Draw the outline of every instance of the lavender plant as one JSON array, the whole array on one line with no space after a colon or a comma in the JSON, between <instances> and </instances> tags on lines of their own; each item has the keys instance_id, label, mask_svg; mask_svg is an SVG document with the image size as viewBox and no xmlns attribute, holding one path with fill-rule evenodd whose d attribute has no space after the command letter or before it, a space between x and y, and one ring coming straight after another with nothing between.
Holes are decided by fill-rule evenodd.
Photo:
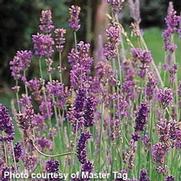
<instances>
[{"instance_id":1,"label":"lavender plant","mask_svg":"<svg viewBox=\"0 0 181 181\"><path fill-rule=\"evenodd\" d=\"M180 24L181 18L173 8L173 4L169 3L168 14L165 19L166 27L163 33L165 60L161 71L157 66L144 40L144 36L139 27L140 22L139 1L129 1L131 15L134 21L132 25L132 36L136 37L137 42L133 43L120 22L118 16L124 5L124 1L108 0L107 2L110 6L109 24L105 31L106 40L101 45L99 61L94 64L94 58L90 52L90 44L82 41L77 42L76 32L80 30L80 7L72 5L69 10L70 16L69 23L75 42L67 57L70 68L70 87L64 84L62 76L62 55L66 41L65 35L66 30L60 27L54 27L51 10L43 10L40 19L39 32L32 36L33 50L19 50L10 62L11 74L15 81L14 91L16 96L12 101L12 117L4 106L0 103L0 176L1 180L13 180L9 173L17 173L26 172L28 180L75 180L79 181L90 180L124 180L153 181L157 180L176 181L181 180L181 165L180 161L181 137L181 114L180 110L181 104L181 81L177 74L179 67L175 57L176 46L174 42L174 37L181 32ZM28 78L27 73L33 61L39 62L39 76ZM52 174L47 177L32 177L33 173ZM59 56L59 65L57 68L54 61L56 52ZM15 129L22 136L16 140ZM47 75L42 73L45 67ZM108 173L103 179L102 173ZM75 177L71 174L78 173ZM163 78L160 72L164 72ZM167 81L171 83L166 85ZM62 173L67 173L67 176Z\"/></svg>"}]
</instances>

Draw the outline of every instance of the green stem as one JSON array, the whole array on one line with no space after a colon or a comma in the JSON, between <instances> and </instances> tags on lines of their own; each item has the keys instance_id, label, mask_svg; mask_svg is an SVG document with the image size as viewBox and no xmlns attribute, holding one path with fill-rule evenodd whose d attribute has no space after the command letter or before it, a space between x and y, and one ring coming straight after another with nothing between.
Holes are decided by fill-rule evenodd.
<instances>
[{"instance_id":1,"label":"green stem","mask_svg":"<svg viewBox=\"0 0 181 181\"><path fill-rule=\"evenodd\" d=\"M27 97L28 95L28 88L25 82L25 91ZM26 77L26 71L25 69L23 73L24 77Z\"/></svg>"},{"instance_id":2,"label":"green stem","mask_svg":"<svg viewBox=\"0 0 181 181\"><path fill-rule=\"evenodd\" d=\"M59 69L60 73L60 82L62 83L63 82L62 73L62 59L61 52L59 52L59 63L60 71Z\"/></svg>"},{"instance_id":3,"label":"green stem","mask_svg":"<svg viewBox=\"0 0 181 181\"><path fill-rule=\"evenodd\" d=\"M99 168L100 170L101 162L101 156L102 152L101 151L102 137L103 126L104 118L104 102L102 103L101 112L102 113L101 116L102 114L101 119L100 129L99 142Z\"/></svg>"},{"instance_id":4,"label":"green stem","mask_svg":"<svg viewBox=\"0 0 181 181\"><path fill-rule=\"evenodd\" d=\"M75 48L77 52L77 35L75 30L74 33L74 38Z\"/></svg>"},{"instance_id":5,"label":"green stem","mask_svg":"<svg viewBox=\"0 0 181 181\"><path fill-rule=\"evenodd\" d=\"M16 80L16 90L17 88L16 93L16 97L18 109L19 114L20 113L20 109L19 96L19 91L18 84L18 80Z\"/></svg>"}]
</instances>

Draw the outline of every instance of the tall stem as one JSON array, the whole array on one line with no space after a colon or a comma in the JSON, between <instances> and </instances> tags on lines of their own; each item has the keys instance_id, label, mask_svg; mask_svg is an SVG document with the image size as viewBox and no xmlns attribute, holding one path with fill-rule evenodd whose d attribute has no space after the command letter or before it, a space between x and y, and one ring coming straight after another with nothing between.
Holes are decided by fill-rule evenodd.
<instances>
[{"instance_id":1,"label":"tall stem","mask_svg":"<svg viewBox=\"0 0 181 181\"><path fill-rule=\"evenodd\" d=\"M77 51L77 35L75 30L74 32L74 38L75 48Z\"/></svg>"},{"instance_id":2,"label":"tall stem","mask_svg":"<svg viewBox=\"0 0 181 181\"><path fill-rule=\"evenodd\" d=\"M60 82L62 83L63 82L62 73L62 56L60 51L59 54L59 65L60 71L59 69L60 73Z\"/></svg>"},{"instance_id":3,"label":"tall stem","mask_svg":"<svg viewBox=\"0 0 181 181\"><path fill-rule=\"evenodd\" d=\"M18 80L16 80L16 97L18 109L18 113L20 113L20 108L19 97L19 93Z\"/></svg>"}]
</instances>

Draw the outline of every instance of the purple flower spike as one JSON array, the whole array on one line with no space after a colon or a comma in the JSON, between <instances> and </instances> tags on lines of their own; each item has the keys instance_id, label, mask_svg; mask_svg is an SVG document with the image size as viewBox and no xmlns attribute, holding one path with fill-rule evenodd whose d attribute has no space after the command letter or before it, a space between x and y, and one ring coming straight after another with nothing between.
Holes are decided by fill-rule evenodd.
<instances>
[{"instance_id":1,"label":"purple flower spike","mask_svg":"<svg viewBox=\"0 0 181 181\"><path fill-rule=\"evenodd\" d=\"M135 129L136 133L138 131L143 131L146 123L147 121L148 114L149 112L149 108L147 104L146 103L142 103L139 108L138 112L137 113L135 122L136 122Z\"/></svg>"},{"instance_id":2,"label":"purple flower spike","mask_svg":"<svg viewBox=\"0 0 181 181\"><path fill-rule=\"evenodd\" d=\"M165 145L159 142L160 143L156 143L156 144L152 146L152 155L153 159L157 164L161 164L162 165L164 163L166 154L168 150L165 146Z\"/></svg>"},{"instance_id":3,"label":"purple flower spike","mask_svg":"<svg viewBox=\"0 0 181 181\"><path fill-rule=\"evenodd\" d=\"M171 38L174 33L178 31L178 26L180 21L180 17L176 15L176 12L173 7L173 3L171 2L170 1L169 5L167 17L166 16L165 20L167 27L163 33L164 45L165 50L172 53L173 52L175 51L177 47L176 46L172 41Z\"/></svg>"},{"instance_id":4,"label":"purple flower spike","mask_svg":"<svg viewBox=\"0 0 181 181\"><path fill-rule=\"evenodd\" d=\"M91 136L89 132L82 132L80 136L80 138L77 145L77 156L81 164L85 164L87 160L87 155L86 146L87 140L91 138Z\"/></svg>"},{"instance_id":5,"label":"purple flower spike","mask_svg":"<svg viewBox=\"0 0 181 181\"><path fill-rule=\"evenodd\" d=\"M165 89L159 89L157 95L158 100L160 103L164 108L169 106L172 102L173 100L173 94L172 90L168 88L163 88Z\"/></svg>"},{"instance_id":6,"label":"purple flower spike","mask_svg":"<svg viewBox=\"0 0 181 181\"><path fill-rule=\"evenodd\" d=\"M104 46L104 50L103 51L104 55L108 60L112 58L115 58L117 54L117 47L120 40L121 30L119 26L115 25L113 25L111 24L106 30L107 41Z\"/></svg>"},{"instance_id":7,"label":"purple flower spike","mask_svg":"<svg viewBox=\"0 0 181 181\"><path fill-rule=\"evenodd\" d=\"M80 23L79 25L80 20L79 17L81 8L79 6L75 6L73 5L69 8L70 20L69 18L69 23L70 29L71 27L74 31L78 31L80 28Z\"/></svg>"},{"instance_id":8,"label":"purple flower spike","mask_svg":"<svg viewBox=\"0 0 181 181\"><path fill-rule=\"evenodd\" d=\"M33 35L32 38L34 49L34 54L39 57L43 57L48 58L52 57L53 52L54 52L53 48L54 42L51 36L50 35L36 34L38 35Z\"/></svg>"},{"instance_id":9,"label":"purple flower spike","mask_svg":"<svg viewBox=\"0 0 181 181\"><path fill-rule=\"evenodd\" d=\"M68 115L70 121L73 127L73 131L75 132L81 128L84 124L84 109L86 98L86 91L83 89L79 89L77 93L77 95L73 106Z\"/></svg>"},{"instance_id":10,"label":"purple flower spike","mask_svg":"<svg viewBox=\"0 0 181 181\"><path fill-rule=\"evenodd\" d=\"M146 70L148 69L149 65L150 64L152 60L152 56L150 51L145 50L138 48L134 48L131 50L134 61L135 61L139 60L141 64L140 66L140 70L139 75L140 77L144 78L146 74Z\"/></svg>"},{"instance_id":11,"label":"purple flower spike","mask_svg":"<svg viewBox=\"0 0 181 181\"><path fill-rule=\"evenodd\" d=\"M172 176L167 176L164 181L175 181L175 178Z\"/></svg>"},{"instance_id":12,"label":"purple flower spike","mask_svg":"<svg viewBox=\"0 0 181 181\"><path fill-rule=\"evenodd\" d=\"M119 12L122 7L124 2L126 1L124 0L107 0L107 3L110 4L115 12Z\"/></svg>"},{"instance_id":13,"label":"purple flower spike","mask_svg":"<svg viewBox=\"0 0 181 181\"><path fill-rule=\"evenodd\" d=\"M52 19L52 15L51 10L42 10L40 19L40 23L39 28L41 32L42 33L46 33L44 34L48 33L51 33L54 28L53 22Z\"/></svg>"},{"instance_id":14,"label":"purple flower spike","mask_svg":"<svg viewBox=\"0 0 181 181\"><path fill-rule=\"evenodd\" d=\"M46 163L45 168L48 173L55 173L59 171L59 164L60 166L59 161L55 160L48 160Z\"/></svg>"},{"instance_id":15,"label":"purple flower spike","mask_svg":"<svg viewBox=\"0 0 181 181\"><path fill-rule=\"evenodd\" d=\"M14 151L16 162L20 162L18 161L21 160L23 158L25 151L23 148L21 143L16 143L16 145L14 147Z\"/></svg>"},{"instance_id":16,"label":"purple flower spike","mask_svg":"<svg viewBox=\"0 0 181 181\"><path fill-rule=\"evenodd\" d=\"M148 81L145 89L146 95L147 96L149 100L153 98L156 87L157 86L157 82L153 74L149 74L148 77Z\"/></svg>"},{"instance_id":17,"label":"purple flower spike","mask_svg":"<svg viewBox=\"0 0 181 181\"><path fill-rule=\"evenodd\" d=\"M0 136L0 142L4 141L7 142L12 141L14 138L14 127L12 123L12 119L9 114L7 109L4 105L0 104L0 131L4 132L5 134L6 135Z\"/></svg>"},{"instance_id":18,"label":"purple flower spike","mask_svg":"<svg viewBox=\"0 0 181 181\"><path fill-rule=\"evenodd\" d=\"M149 177L146 169L142 169L140 172L140 176L139 181L150 181L150 178Z\"/></svg>"},{"instance_id":19,"label":"purple flower spike","mask_svg":"<svg viewBox=\"0 0 181 181\"><path fill-rule=\"evenodd\" d=\"M60 52L62 52L64 47L65 42L65 38L66 30L62 28L58 29L55 29L55 43L56 49Z\"/></svg>"},{"instance_id":20,"label":"purple flower spike","mask_svg":"<svg viewBox=\"0 0 181 181\"><path fill-rule=\"evenodd\" d=\"M12 59L14 60L10 61L10 65L11 75L15 78L13 79L18 79L23 76L23 71L29 67L31 62L32 56L32 52L27 50L23 50L25 51L17 51L16 56Z\"/></svg>"},{"instance_id":21,"label":"purple flower spike","mask_svg":"<svg viewBox=\"0 0 181 181\"><path fill-rule=\"evenodd\" d=\"M84 114L84 126L87 127L93 126L94 122L95 122L94 117L94 115L96 107L95 108L96 104L95 99L94 97L88 97L86 101L84 109L85 109Z\"/></svg>"}]
</instances>

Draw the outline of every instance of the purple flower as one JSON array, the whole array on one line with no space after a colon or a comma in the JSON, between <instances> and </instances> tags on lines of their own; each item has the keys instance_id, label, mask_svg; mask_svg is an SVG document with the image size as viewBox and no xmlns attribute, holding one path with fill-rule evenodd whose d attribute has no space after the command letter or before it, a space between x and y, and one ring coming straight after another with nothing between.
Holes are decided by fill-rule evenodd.
<instances>
[{"instance_id":1,"label":"purple flower","mask_svg":"<svg viewBox=\"0 0 181 181\"><path fill-rule=\"evenodd\" d=\"M175 132L176 139L175 140L175 145L174 145L177 149L181 149L181 129L176 129Z\"/></svg>"},{"instance_id":2,"label":"purple flower","mask_svg":"<svg viewBox=\"0 0 181 181\"><path fill-rule=\"evenodd\" d=\"M27 155L26 155L24 159L23 158L25 168L29 171L30 171L34 170L35 166L36 168L37 162L38 161L36 156L32 155L31 156Z\"/></svg>"},{"instance_id":3,"label":"purple flower","mask_svg":"<svg viewBox=\"0 0 181 181\"><path fill-rule=\"evenodd\" d=\"M107 0L107 3L111 5L114 11L119 12L122 7L124 2L126 1L124 0Z\"/></svg>"},{"instance_id":4,"label":"purple flower","mask_svg":"<svg viewBox=\"0 0 181 181\"><path fill-rule=\"evenodd\" d=\"M149 177L146 169L142 169L140 172L140 176L139 181L150 181L150 178Z\"/></svg>"},{"instance_id":5,"label":"purple flower","mask_svg":"<svg viewBox=\"0 0 181 181\"><path fill-rule=\"evenodd\" d=\"M116 113L117 117L122 118L126 116L128 116L128 112L129 106L128 102L125 100L123 96L119 95L115 96L117 97L115 101L116 101L116 109L117 109Z\"/></svg>"},{"instance_id":6,"label":"purple flower","mask_svg":"<svg viewBox=\"0 0 181 181\"><path fill-rule=\"evenodd\" d=\"M172 176L168 176L163 180L166 181L175 181L175 178Z\"/></svg>"},{"instance_id":7,"label":"purple flower","mask_svg":"<svg viewBox=\"0 0 181 181\"><path fill-rule=\"evenodd\" d=\"M165 146L164 144L159 142L159 143L154 144L152 147L152 154L153 160L157 163L162 165L164 163L166 154L168 150Z\"/></svg>"},{"instance_id":8,"label":"purple flower","mask_svg":"<svg viewBox=\"0 0 181 181\"><path fill-rule=\"evenodd\" d=\"M27 130L32 127L32 121L34 117L35 113L32 105L26 105L28 106L24 106L22 110L24 112L17 114L17 118L19 125L23 130Z\"/></svg>"},{"instance_id":9,"label":"purple flower","mask_svg":"<svg viewBox=\"0 0 181 181\"><path fill-rule=\"evenodd\" d=\"M119 40L121 32L121 31L119 27L120 26L114 25L109 25L109 26L106 30L106 35L109 42L110 40L110 42L115 44L119 43L120 39Z\"/></svg>"},{"instance_id":10,"label":"purple flower","mask_svg":"<svg viewBox=\"0 0 181 181\"><path fill-rule=\"evenodd\" d=\"M165 89L158 89L157 96L157 98L159 102L164 108L167 107L172 103L173 99L173 94L172 90L168 88L163 88Z\"/></svg>"},{"instance_id":11,"label":"purple flower","mask_svg":"<svg viewBox=\"0 0 181 181\"><path fill-rule=\"evenodd\" d=\"M131 139L132 137L132 141L133 139L135 143L137 141L140 139L140 135L136 132L133 134L132 133Z\"/></svg>"},{"instance_id":12,"label":"purple flower","mask_svg":"<svg viewBox=\"0 0 181 181\"><path fill-rule=\"evenodd\" d=\"M52 57L53 51L54 53L53 47L54 43L53 39L50 35L38 34L36 35L32 35L32 38L34 50L34 54L39 57L43 57L48 58Z\"/></svg>"},{"instance_id":13,"label":"purple flower","mask_svg":"<svg viewBox=\"0 0 181 181\"><path fill-rule=\"evenodd\" d=\"M18 161L21 160L23 158L25 151L21 143L17 142L19 143L16 143L14 147L14 151L16 162L20 162Z\"/></svg>"},{"instance_id":14,"label":"purple flower","mask_svg":"<svg viewBox=\"0 0 181 181\"><path fill-rule=\"evenodd\" d=\"M70 29L71 27L74 31L78 31L80 28L80 23L79 25L80 20L79 17L81 8L79 6L75 6L73 5L69 8L70 20L69 18L69 23Z\"/></svg>"},{"instance_id":15,"label":"purple flower","mask_svg":"<svg viewBox=\"0 0 181 181\"><path fill-rule=\"evenodd\" d=\"M43 115L42 117L42 115L38 113L39 114L35 114L32 120L32 124L34 127L38 127L43 125L45 119Z\"/></svg>"},{"instance_id":16,"label":"purple flower","mask_svg":"<svg viewBox=\"0 0 181 181\"><path fill-rule=\"evenodd\" d=\"M157 123L157 127L160 139L161 142L167 142L170 136L170 123L168 122L166 121L168 120L163 119L159 120L159 122Z\"/></svg>"},{"instance_id":17,"label":"purple flower","mask_svg":"<svg viewBox=\"0 0 181 181\"><path fill-rule=\"evenodd\" d=\"M116 83L116 79L112 68L108 61L100 61L96 64L95 69L95 73L96 73L95 77L102 83L105 84L110 83L108 84L115 85Z\"/></svg>"},{"instance_id":18,"label":"purple flower","mask_svg":"<svg viewBox=\"0 0 181 181\"><path fill-rule=\"evenodd\" d=\"M169 6L167 16L165 19L165 20L167 27L163 33L164 45L165 50L172 53L173 52L175 51L176 47L176 46L172 41L172 36L176 31L177 33L177 29L179 24L180 17L176 15L176 12L173 7L173 3L171 2L170 1Z\"/></svg>"},{"instance_id":19,"label":"purple flower","mask_svg":"<svg viewBox=\"0 0 181 181\"><path fill-rule=\"evenodd\" d=\"M63 96L64 92L64 88L63 84L58 81L53 80L52 82L48 82L48 84L46 86L48 93L54 96L60 97L58 96Z\"/></svg>"},{"instance_id":20,"label":"purple flower","mask_svg":"<svg viewBox=\"0 0 181 181\"><path fill-rule=\"evenodd\" d=\"M55 173L59 171L59 164L60 166L59 161L55 160L48 160L45 165L45 170L49 173Z\"/></svg>"},{"instance_id":21,"label":"purple flower","mask_svg":"<svg viewBox=\"0 0 181 181\"><path fill-rule=\"evenodd\" d=\"M152 56L150 51L145 50L138 48L132 48L131 50L133 58L135 62L138 60L139 60L140 64L141 62L139 76L143 78L144 76L145 78L147 67L148 69L150 62L151 64L152 58Z\"/></svg>"},{"instance_id":22,"label":"purple flower","mask_svg":"<svg viewBox=\"0 0 181 181\"><path fill-rule=\"evenodd\" d=\"M112 58L115 58L117 54L117 47L120 40L120 37L121 31L119 27L120 26L114 25L111 24L106 30L107 41L104 46L104 50L103 51L104 55L108 60Z\"/></svg>"},{"instance_id":23,"label":"purple flower","mask_svg":"<svg viewBox=\"0 0 181 181\"><path fill-rule=\"evenodd\" d=\"M32 57L32 52L27 50L23 50L25 51L17 51L16 56L12 59L14 60L10 61L10 66L11 74L14 78L15 79L20 79L23 75L23 71L27 69L30 65Z\"/></svg>"},{"instance_id":24,"label":"purple flower","mask_svg":"<svg viewBox=\"0 0 181 181\"><path fill-rule=\"evenodd\" d=\"M40 19L40 23L39 28L41 32L46 34L47 33L51 33L54 28L53 22L52 19L52 15L51 10L42 10Z\"/></svg>"},{"instance_id":25,"label":"purple flower","mask_svg":"<svg viewBox=\"0 0 181 181\"><path fill-rule=\"evenodd\" d=\"M73 127L73 131L75 132L81 128L84 124L84 109L86 98L86 91L83 89L79 89L77 93L75 101L73 106L71 110L69 111L68 116L69 119Z\"/></svg>"},{"instance_id":26,"label":"purple flower","mask_svg":"<svg viewBox=\"0 0 181 181\"><path fill-rule=\"evenodd\" d=\"M86 146L87 140L91 138L91 134L88 132L82 132L80 136L80 138L77 145L77 156L81 164L85 164L87 161L87 155Z\"/></svg>"},{"instance_id":27,"label":"purple flower","mask_svg":"<svg viewBox=\"0 0 181 181\"><path fill-rule=\"evenodd\" d=\"M39 91L41 87L41 81L39 79L35 78L33 79L32 79L27 82L27 86L28 86L30 90L35 91Z\"/></svg>"},{"instance_id":28,"label":"purple flower","mask_svg":"<svg viewBox=\"0 0 181 181\"><path fill-rule=\"evenodd\" d=\"M40 104L39 108L41 115L45 118L43 119L47 119L51 117L53 113L52 112L52 102L49 100L42 100L41 104Z\"/></svg>"},{"instance_id":29,"label":"purple flower","mask_svg":"<svg viewBox=\"0 0 181 181\"><path fill-rule=\"evenodd\" d=\"M93 61L93 58L89 56L89 54L90 44L86 43L85 43L82 41L77 44L77 49L73 48L69 54L68 59L69 62L71 66L70 79L73 87L76 89L79 87L83 87L84 86L84 82L89 78L89 76L91 69Z\"/></svg>"},{"instance_id":30,"label":"purple flower","mask_svg":"<svg viewBox=\"0 0 181 181\"><path fill-rule=\"evenodd\" d=\"M21 105L22 109L26 107L27 106L31 106L32 105L32 101L31 97L26 95L27 94L22 94L22 96L19 101L20 105Z\"/></svg>"},{"instance_id":31,"label":"purple flower","mask_svg":"<svg viewBox=\"0 0 181 181\"><path fill-rule=\"evenodd\" d=\"M135 127L135 131L143 131L146 123L147 121L148 114L149 112L149 108L147 104L146 103L142 103L140 106L138 111L136 115L136 121L135 119L136 124Z\"/></svg>"},{"instance_id":32,"label":"purple flower","mask_svg":"<svg viewBox=\"0 0 181 181\"><path fill-rule=\"evenodd\" d=\"M66 30L62 28L58 28L60 29L55 29L54 33L55 31L55 43L56 49L60 52L62 52L64 47L65 41L65 36Z\"/></svg>"},{"instance_id":33,"label":"purple flower","mask_svg":"<svg viewBox=\"0 0 181 181\"><path fill-rule=\"evenodd\" d=\"M173 29L177 27L180 19L180 17L176 15L176 11L175 11L173 6L173 2L170 2L169 5L168 9L167 16L165 19L167 27L169 27Z\"/></svg>"},{"instance_id":34,"label":"purple flower","mask_svg":"<svg viewBox=\"0 0 181 181\"><path fill-rule=\"evenodd\" d=\"M148 77L148 81L146 85L145 92L146 92L146 96L147 96L149 100L153 98L154 94L157 84L157 82L153 74L149 74Z\"/></svg>"},{"instance_id":35,"label":"purple flower","mask_svg":"<svg viewBox=\"0 0 181 181\"><path fill-rule=\"evenodd\" d=\"M51 150L53 146L52 140L51 142L49 139L48 139L44 137L41 137L36 139L36 143L40 149L40 150L44 151L45 150Z\"/></svg>"},{"instance_id":36,"label":"purple flower","mask_svg":"<svg viewBox=\"0 0 181 181\"><path fill-rule=\"evenodd\" d=\"M136 94L135 87L135 82L132 80L125 80L122 85L123 94L125 95L127 102L129 99L133 100L134 99Z\"/></svg>"},{"instance_id":37,"label":"purple flower","mask_svg":"<svg viewBox=\"0 0 181 181\"><path fill-rule=\"evenodd\" d=\"M12 123L12 119L9 114L7 109L4 105L0 104L0 131L4 132L5 135L1 136L0 137L0 142L4 142L2 141L8 142L13 140L14 138L14 127Z\"/></svg>"},{"instance_id":38,"label":"purple flower","mask_svg":"<svg viewBox=\"0 0 181 181\"><path fill-rule=\"evenodd\" d=\"M80 41L77 45L77 49L73 48L71 51L71 53L69 53L68 60L72 67L72 69L74 65L76 65L83 66L85 69L85 71L90 71L91 65L92 67L93 60L89 55L90 45L89 43L85 43L82 41Z\"/></svg>"},{"instance_id":39,"label":"purple flower","mask_svg":"<svg viewBox=\"0 0 181 181\"><path fill-rule=\"evenodd\" d=\"M83 172L89 176L93 169L93 165L89 160L85 162L82 166L81 172ZM87 178L85 180L87 181L91 179Z\"/></svg>"},{"instance_id":40,"label":"purple flower","mask_svg":"<svg viewBox=\"0 0 181 181\"><path fill-rule=\"evenodd\" d=\"M84 108L85 112L84 110L84 126L87 127L93 126L94 122L95 122L94 118L94 114L96 109L96 105L95 98L90 96L86 98L86 100Z\"/></svg>"}]
</instances>

